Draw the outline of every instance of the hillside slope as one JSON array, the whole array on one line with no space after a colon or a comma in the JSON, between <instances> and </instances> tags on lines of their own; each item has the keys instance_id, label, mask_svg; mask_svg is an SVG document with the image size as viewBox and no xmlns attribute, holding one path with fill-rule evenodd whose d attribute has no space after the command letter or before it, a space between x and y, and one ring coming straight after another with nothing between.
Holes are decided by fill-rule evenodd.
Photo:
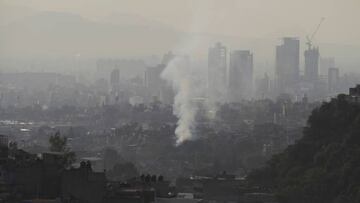
<instances>
[{"instance_id":1,"label":"hillside slope","mask_svg":"<svg viewBox=\"0 0 360 203\"><path fill-rule=\"evenodd\" d=\"M360 104L351 103L346 100L347 95L339 95L338 97L314 110L308 120L308 125L304 130L304 137L294 145L290 146L282 153L275 156L268 162L266 167L252 172L248 178L253 183L267 187L273 190L279 198L280 202L295 203L319 203L326 202L347 203L360 202Z\"/></svg>"}]
</instances>

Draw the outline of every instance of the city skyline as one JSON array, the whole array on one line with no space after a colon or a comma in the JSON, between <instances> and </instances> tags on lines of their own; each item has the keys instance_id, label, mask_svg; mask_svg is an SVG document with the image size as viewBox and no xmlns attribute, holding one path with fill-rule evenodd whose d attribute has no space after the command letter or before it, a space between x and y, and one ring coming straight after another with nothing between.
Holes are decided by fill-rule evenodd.
<instances>
[{"instance_id":1,"label":"city skyline","mask_svg":"<svg viewBox=\"0 0 360 203\"><path fill-rule=\"evenodd\" d=\"M255 203L349 203L360 202L360 20L360 0L105 0L0 0L0 203L38 202L55 203Z\"/></svg>"},{"instance_id":2,"label":"city skyline","mask_svg":"<svg viewBox=\"0 0 360 203\"><path fill-rule=\"evenodd\" d=\"M311 35L321 18L325 19L319 31L313 40L315 45L321 47L322 57L330 57L337 56L337 64L347 71L358 71L360 47L357 37L357 12L351 12L356 9L357 1L349 0L344 3L333 1L298 2L296 3L280 0L265 3L258 1L251 2L241 1L230 1L221 3L211 1L207 5L206 1L195 3L184 2L171 4L163 2L164 9L154 7L154 5L146 5L150 10L141 10L145 5L135 1L133 3L123 2L124 6L114 6L113 2L106 2L90 1L84 10L92 10L96 13L95 5L99 5L99 10L108 11L103 14L112 16L106 20L90 17L81 12L81 1L57 3L39 0L29 1L12 1L2 0L0 4L1 14L0 31L3 30L0 41L3 45L0 49L1 65L15 70L20 68L13 65L12 58L18 58L18 63L26 64L28 60L43 63L61 60L73 69L81 69L84 64L95 58L131 58L136 59L148 57L152 55L160 56L169 50L182 54L192 55L203 61L207 60L207 50L209 45L219 41L223 42L230 49L249 49L256 53L256 59L253 64L258 67L254 73L256 75L270 74L275 63L274 59L275 51L272 47L280 43L282 37L299 37L301 52L306 49L306 36ZM221 10L224 16L218 19L226 28L214 24L212 29L208 29L207 24L211 24L216 21L208 17L217 16L213 12L213 7ZM276 29L278 23L285 26L300 28L291 32L281 31L276 34L268 34ZM181 19L189 18L181 29L175 26L181 23L170 16L180 17L181 12L197 14L184 15ZM262 13L260 23L249 19L257 12ZM127 13L122 12L118 15L110 15L117 9L129 9ZM182 49L183 45L192 42L192 50ZM78 68L71 64L74 59L80 62ZM299 18L288 22L282 22L283 19ZM241 10L247 9L246 12L235 12L237 8ZM161 15L158 19L152 17L157 14ZM269 9L278 4L280 8ZM302 69L304 59L299 61ZM171 20L170 24L160 20ZM52 29L53 23L58 25ZM192 32L192 28L200 29ZM179 9L173 7L179 4ZM306 10L307 16L302 15ZM120 1L114 5L121 5ZM21 69L30 69L28 66ZM234 31L229 34L227 30ZM313 5L310 9L307 5ZM286 15L291 11L292 15ZM304 57L301 53L300 59ZM176 11L170 12L174 8Z\"/></svg>"}]
</instances>

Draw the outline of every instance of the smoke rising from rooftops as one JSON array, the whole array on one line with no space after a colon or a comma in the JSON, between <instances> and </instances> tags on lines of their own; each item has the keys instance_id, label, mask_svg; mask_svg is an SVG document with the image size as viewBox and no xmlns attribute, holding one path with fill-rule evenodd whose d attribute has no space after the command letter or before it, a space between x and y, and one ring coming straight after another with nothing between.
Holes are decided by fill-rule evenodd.
<instances>
[{"instance_id":1,"label":"smoke rising from rooftops","mask_svg":"<svg viewBox=\"0 0 360 203\"><path fill-rule=\"evenodd\" d=\"M185 57L181 57L177 56L170 62L162 73L161 77L170 82L176 93L173 106L174 110L174 114L178 117L177 127L175 133L177 138L176 145L179 145L185 141L190 140L196 138L194 134L192 133L195 126L195 119L199 109L199 104L193 99L203 96L205 92L206 88L206 80L203 78L204 70L198 67L190 65L189 59Z\"/></svg>"},{"instance_id":2,"label":"smoke rising from rooftops","mask_svg":"<svg viewBox=\"0 0 360 203\"><path fill-rule=\"evenodd\" d=\"M174 113L178 118L177 126L175 133L177 138L176 145L180 145L185 141L195 139L196 137L193 132L195 125L195 119L199 109L199 104L193 100L196 98L203 97L206 93L206 85L207 83L206 79L207 71L201 67L194 64L191 64L189 58L182 56L176 55L167 65L161 75L161 77L170 83L174 89L176 94L173 107L174 109ZM193 19L189 30L198 30L205 29L209 24L208 20L209 19L208 7L213 6L210 4L201 4L201 2L193 2L192 8L194 8L193 13ZM179 50L180 53L190 53L195 51L199 47L202 42L200 38L189 38L177 46L174 50Z\"/></svg>"}]
</instances>

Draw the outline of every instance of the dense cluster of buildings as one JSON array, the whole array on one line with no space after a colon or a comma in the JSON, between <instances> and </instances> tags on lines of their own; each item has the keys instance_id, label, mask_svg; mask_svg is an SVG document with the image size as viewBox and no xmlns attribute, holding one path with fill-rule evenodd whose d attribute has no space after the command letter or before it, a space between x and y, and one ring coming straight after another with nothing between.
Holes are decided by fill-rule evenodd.
<instances>
[{"instance_id":1,"label":"dense cluster of buildings","mask_svg":"<svg viewBox=\"0 0 360 203\"><path fill-rule=\"evenodd\" d=\"M275 53L275 62L274 66L273 77L269 77L267 73L262 77L255 79L254 72L254 54L249 50L236 50L229 51L226 46L218 42L208 50L207 65L206 80L207 91L203 96L211 102L220 103L237 103L246 100L265 98L275 99L279 96L286 94L295 100L300 100L306 95L309 100L324 100L341 92L345 92L350 86L354 85L354 79L345 75L342 78L338 67L336 67L334 58L321 57L319 48L309 44L304 53L304 63L301 62L300 43L299 38L285 37L280 45L276 46ZM170 52L164 56L162 62L158 65L144 68L144 76L142 80L144 91L142 94L137 94L139 97L138 101L149 102L156 99L162 103L171 104L174 93L169 85L161 77L162 72L170 61L176 57ZM117 71L112 74L119 74ZM305 65L301 69L301 64Z\"/></svg>"},{"instance_id":2,"label":"dense cluster of buildings","mask_svg":"<svg viewBox=\"0 0 360 203\"><path fill-rule=\"evenodd\" d=\"M275 98L283 94L289 94L293 99L298 100L306 95L311 100L323 100L338 93L348 87L341 87L339 69L335 65L334 58L320 58L319 48L310 46L304 51L304 71L301 71L300 64L300 40L296 38L285 37L281 45L276 46L276 52L274 78L270 79L267 73L264 77L254 81L254 60L253 53L248 50L234 50L228 55L227 48L223 45L219 43L209 49L208 64L208 83L209 97L218 98L220 97L231 103L256 98ZM325 74L320 74L320 65L322 70L328 70Z\"/></svg>"},{"instance_id":3,"label":"dense cluster of buildings","mask_svg":"<svg viewBox=\"0 0 360 203\"><path fill-rule=\"evenodd\" d=\"M63 166L64 154L56 152L46 152L36 155L27 152L17 148L9 143L6 136L0 134L0 202L9 203L25 202L34 203L38 202L47 203L113 203L117 202L140 203L162 202L166 203L179 202L197 203L198 202L238 202L249 203L255 200L262 202L272 203L275 202L273 195L267 191L249 186L244 179L236 179L235 176L224 173L222 175L202 177L180 178L174 183L164 180L163 176L149 175L143 175L126 180L118 181L112 181L108 180L104 172L94 172L91 162L82 161L77 168Z\"/></svg>"},{"instance_id":4,"label":"dense cluster of buildings","mask_svg":"<svg viewBox=\"0 0 360 203\"><path fill-rule=\"evenodd\" d=\"M123 103L137 104L157 102L172 106L176 92L170 81L165 81L162 75L169 63L180 58L184 62L180 68L192 74L189 70L197 66L186 56L176 55L169 51L160 59L151 62L140 60L107 58L97 59L95 72L88 71L89 75L64 74L44 72L0 73L0 107L6 107L11 106L22 107L34 105L38 105L43 108L56 107L66 105L73 106L90 107ZM308 46L303 54L305 62L301 62L300 42L298 38L286 37L275 49L275 62L272 71L261 76L255 74L256 70L254 57L255 53L249 50L230 49L219 42L208 49L206 69L200 71L202 75L196 75L205 88L201 94L196 96L213 103L236 103L246 100L270 98L275 100L279 95L288 94L293 100L298 101L306 95L310 101L320 101L331 97L339 93L344 92L350 87L355 85L359 78L356 74L346 75L341 75L339 69L335 64L334 58L321 57L319 47ZM273 66L264 68L269 70Z\"/></svg>"},{"instance_id":5,"label":"dense cluster of buildings","mask_svg":"<svg viewBox=\"0 0 360 203\"><path fill-rule=\"evenodd\" d=\"M94 172L90 162L81 162L79 168L68 168L63 165L64 153L49 152L45 152L38 155L29 153L22 150L12 147L8 144L6 136L0 135L1 141L0 150L1 148L0 161L0 202L14 203L21 202L41 202L72 203L85 202L89 203L116 202L154 202L156 197L162 197L166 198L172 196L167 193L156 194L154 188L161 188L157 185L164 185L169 187L162 187L161 189L170 191L169 182L163 180L145 181L134 179L131 184L119 182L114 182L108 181L104 172Z\"/></svg>"}]
</instances>

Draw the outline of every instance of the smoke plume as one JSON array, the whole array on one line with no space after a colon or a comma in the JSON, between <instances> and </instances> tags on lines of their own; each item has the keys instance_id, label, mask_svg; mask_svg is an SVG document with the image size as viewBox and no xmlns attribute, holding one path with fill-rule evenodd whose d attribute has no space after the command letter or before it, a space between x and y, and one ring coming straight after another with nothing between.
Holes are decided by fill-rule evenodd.
<instances>
[{"instance_id":1,"label":"smoke plume","mask_svg":"<svg viewBox=\"0 0 360 203\"><path fill-rule=\"evenodd\" d=\"M169 63L163 72L161 76L171 84L176 94L173 107L174 109L174 113L178 118L177 127L175 133L177 138L176 145L179 145L185 141L188 140L194 139L195 137L192 131L195 126L195 119L199 108L198 103L193 100L203 95L205 87L206 81L203 80L202 75L202 70L191 65L189 59L185 57L181 57L177 56Z\"/></svg>"},{"instance_id":2,"label":"smoke plume","mask_svg":"<svg viewBox=\"0 0 360 203\"><path fill-rule=\"evenodd\" d=\"M174 114L178 117L177 127L175 131L177 139L176 145L179 145L187 140L195 139L196 137L193 132L196 122L196 118L199 108L199 104L196 100L206 95L207 86L207 82L206 78L207 74L207 70L200 66L190 62L189 58L177 55L168 64L160 76L170 83L174 89L176 93L173 106L174 110ZM200 32L207 29L206 28L209 24L209 18L210 16L208 12L213 5L207 1L189 1L189 7L193 9L193 18L188 30L190 32ZM183 40L175 49L181 53L185 53L187 54L196 52L203 43L204 45L204 39L201 39L195 36L188 36L188 38Z\"/></svg>"}]
</instances>

